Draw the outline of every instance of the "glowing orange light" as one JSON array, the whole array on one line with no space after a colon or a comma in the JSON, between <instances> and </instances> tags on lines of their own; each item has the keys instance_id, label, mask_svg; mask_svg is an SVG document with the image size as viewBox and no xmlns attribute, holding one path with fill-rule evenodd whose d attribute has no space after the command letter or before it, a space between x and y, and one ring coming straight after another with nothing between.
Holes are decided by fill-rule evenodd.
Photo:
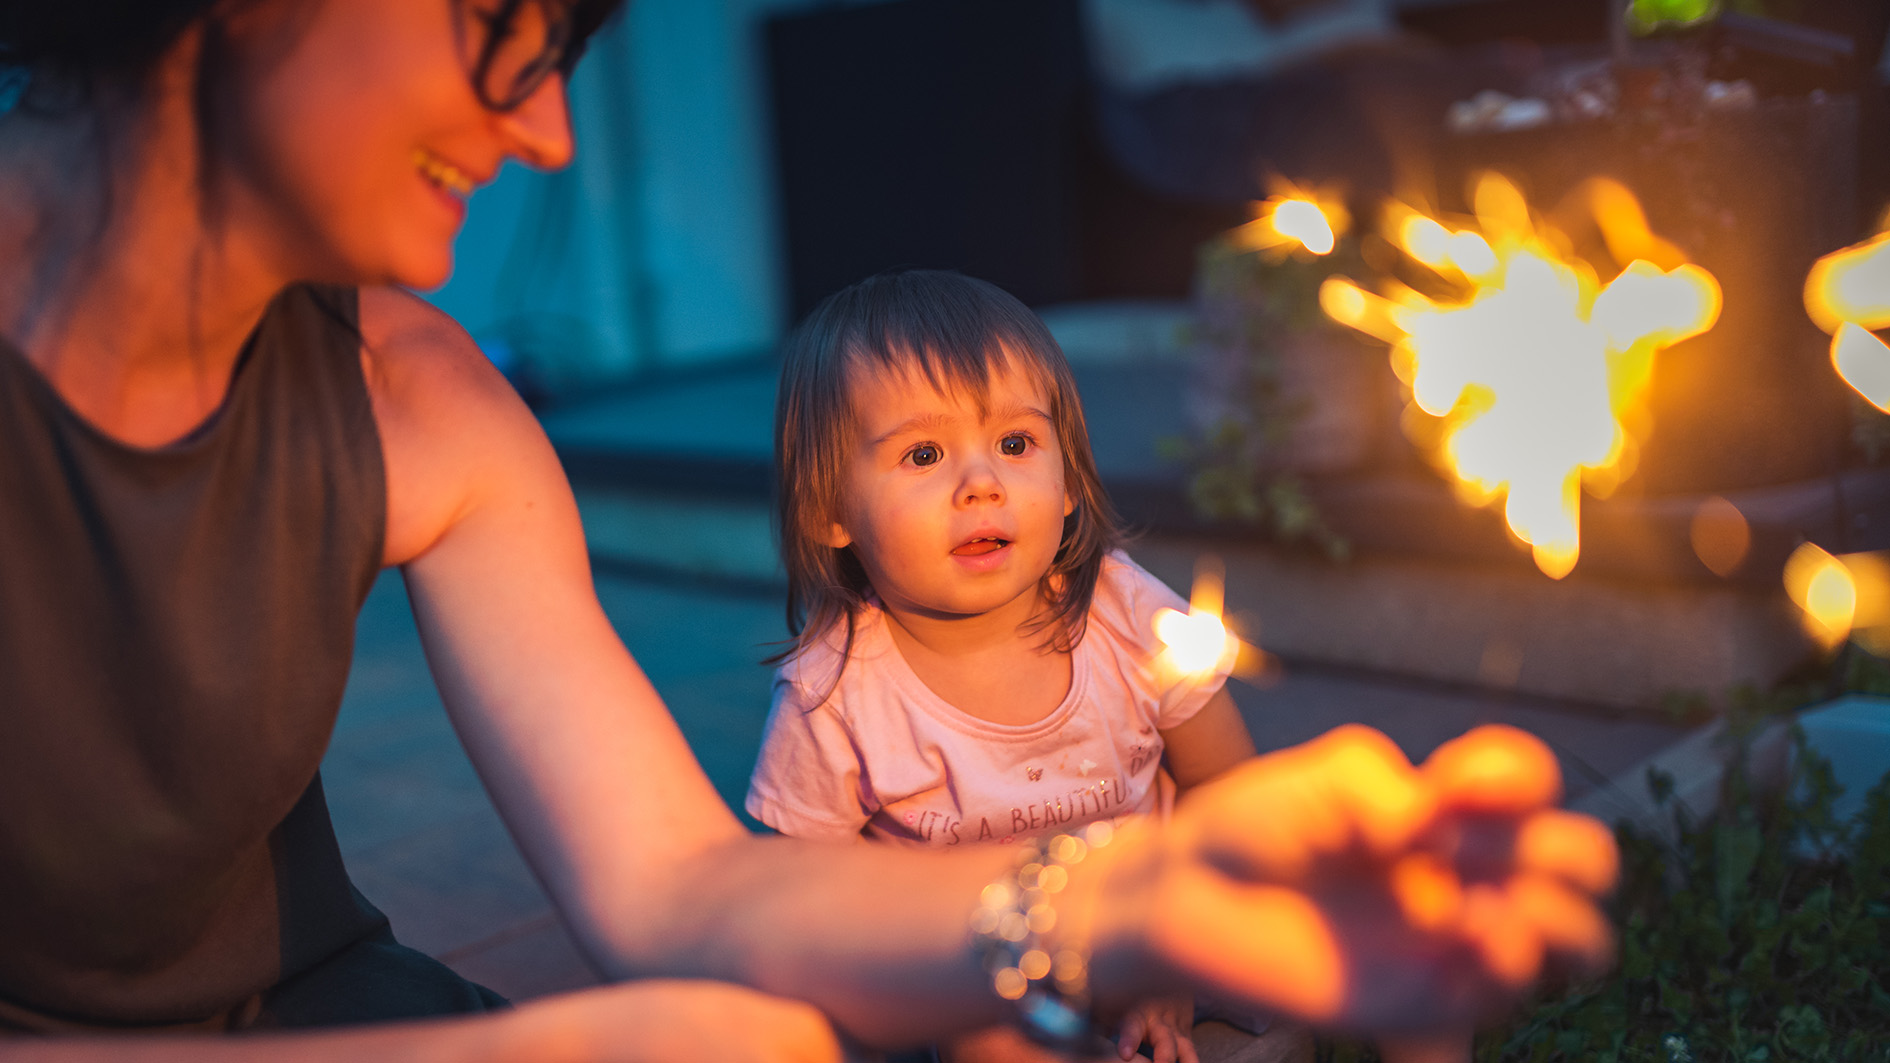
<instances>
[{"instance_id":1,"label":"glowing orange light","mask_svg":"<svg viewBox=\"0 0 1890 1063\"><path fill-rule=\"evenodd\" d=\"M1183 613L1173 610L1165 609L1158 612L1155 620L1156 632L1166 647L1172 663L1181 671L1194 673L1211 671L1226 653L1229 636L1220 617L1212 614Z\"/></svg>"},{"instance_id":2,"label":"glowing orange light","mask_svg":"<svg viewBox=\"0 0 1890 1063\"><path fill-rule=\"evenodd\" d=\"M1870 330L1890 328L1890 232L1885 232L1867 241L1827 255L1815 262L1807 277L1804 294L1807 313L1820 328L1832 334L1831 361L1839 374L1856 392L1883 412L1890 412L1890 348Z\"/></svg>"},{"instance_id":3,"label":"glowing orange light","mask_svg":"<svg viewBox=\"0 0 1890 1063\"><path fill-rule=\"evenodd\" d=\"M1869 552L1832 555L1813 544L1805 542L1788 559L1784 573L1785 590L1799 608L1807 635L1829 649L1850 638L1876 655L1890 655L1890 555Z\"/></svg>"},{"instance_id":4,"label":"glowing orange light","mask_svg":"<svg viewBox=\"0 0 1890 1063\"><path fill-rule=\"evenodd\" d=\"M1198 563L1187 613L1165 608L1157 611L1154 620L1156 634L1165 647L1160 660L1162 668L1186 675L1202 675L1215 670L1239 655L1243 645L1238 637L1229 632L1224 621L1224 573L1216 559L1204 558Z\"/></svg>"},{"instance_id":5,"label":"glowing orange light","mask_svg":"<svg viewBox=\"0 0 1890 1063\"><path fill-rule=\"evenodd\" d=\"M1820 328L1829 333L1837 331L1840 325L1849 322L1869 331L1890 327L1890 233L1882 233L1868 241L1827 255L1817 261L1808 274L1804 295L1807 311Z\"/></svg>"},{"instance_id":6,"label":"glowing orange light","mask_svg":"<svg viewBox=\"0 0 1890 1063\"><path fill-rule=\"evenodd\" d=\"M1307 252L1316 256L1329 255L1349 224L1349 217L1342 204L1336 197L1289 188L1257 205L1255 220L1235 230L1232 235L1237 243L1253 249L1272 249Z\"/></svg>"},{"instance_id":7,"label":"glowing orange light","mask_svg":"<svg viewBox=\"0 0 1890 1063\"><path fill-rule=\"evenodd\" d=\"M1306 249L1317 255L1329 254L1335 246L1335 235L1330 224L1316 203L1305 200L1290 199L1277 204L1269 219L1276 230L1299 241Z\"/></svg>"},{"instance_id":8,"label":"glowing orange light","mask_svg":"<svg viewBox=\"0 0 1890 1063\"><path fill-rule=\"evenodd\" d=\"M1832 339L1831 356L1834 367L1842 378L1860 395L1879 409L1890 413L1890 346L1858 324L1846 321L1839 325Z\"/></svg>"},{"instance_id":9,"label":"glowing orange light","mask_svg":"<svg viewBox=\"0 0 1890 1063\"><path fill-rule=\"evenodd\" d=\"M1828 647L1837 645L1849 637L1857 609L1857 585L1850 572L1840 560L1812 543L1807 542L1801 545L1788 559L1784 572L1784 581L1787 592L1803 613L1807 633L1815 640Z\"/></svg>"},{"instance_id":10,"label":"glowing orange light","mask_svg":"<svg viewBox=\"0 0 1890 1063\"><path fill-rule=\"evenodd\" d=\"M1537 221L1514 184L1486 173L1474 188L1475 225L1454 230L1408 206L1394 203L1385 211L1386 238L1460 296L1440 299L1403 287L1375 297L1340 277L1321 287L1321 307L1336 321L1391 343L1393 367L1407 386L1414 412L1441 424L1435 456L1457 480L1462 497L1478 506L1502 499L1507 523L1546 574L1559 579L1574 568L1580 553L1579 508L1582 488L1603 495L1631 473L1638 447L1621 418L1643 400L1656 351L1708 330L1718 318L1722 296L1715 278L1696 266L1636 259L1604 286L1592 265L1566 252L1567 239ZM1622 187L1610 185L1587 190L1611 246L1647 250L1665 259L1672 249L1647 233L1638 206Z\"/></svg>"}]
</instances>

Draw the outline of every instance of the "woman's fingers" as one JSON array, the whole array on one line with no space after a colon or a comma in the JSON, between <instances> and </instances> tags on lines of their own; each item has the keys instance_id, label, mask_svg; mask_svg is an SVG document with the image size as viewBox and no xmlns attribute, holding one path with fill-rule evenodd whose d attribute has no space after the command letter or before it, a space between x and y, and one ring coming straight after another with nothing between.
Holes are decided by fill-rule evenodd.
<instances>
[{"instance_id":1,"label":"woman's fingers","mask_svg":"<svg viewBox=\"0 0 1890 1063\"><path fill-rule=\"evenodd\" d=\"M1431 823L1437 805L1431 790L1394 743L1376 730L1349 724L1303 745L1257 758L1192 793L1177 822L1176 838L1198 847L1204 859L1235 877L1275 883L1306 883L1324 866L1386 859L1405 849Z\"/></svg>"},{"instance_id":2,"label":"woman's fingers","mask_svg":"<svg viewBox=\"0 0 1890 1063\"><path fill-rule=\"evenodd\" d=\"M1533 981L1542 969L1544 946L1540 930L1519 907L1507 889L1496 885L1478 883L1466 888L1458 929L1463 938L1477 950L1485 968L1503 985L1518 991Z\"/></svg>"},{"instance_id":3,"label":"woman's fingers","mask_svg":"<svg viewBox=\"0 0 1890 1063\"><path fill-rule=\"evenodd\" d=\"M1373 857L1385 858L1403 850L1435 815L1437 807L1433 790L1407 760L1401 749L1382 733L1361 725L1348 725L1331 731L1310 746L1314 761L1307 768L1323 775L1332 798L1350 815L1356 835Z\"/></svg>"},{"instance_id":4,"label":"woman's fingers","mask_svg":"<svg viewBox=\"0 0 1890 1063\"><path fill-rule=\"evenodd\" d=\"M1433 788L1443 811L1501 816L1523 814L1554 805L1561 797L1561 775L1558 763L1546 745L1529 733L1506 725L1484 725L1442 745L1427 758L1420 771Z\"/></svg>"},{"instance_id":5,"label":"woman's fingers","mask_svg":"<svg viewBox=\"0 0 1890 1063\"><path fill-rule=\"evenodd\" d=\"M1515 862L1523 871L1555 877L1592 894L1603 894L1613 889L1619 872L1619 857L1613 833L1598 820L1586 815L1551 809L1540 812L1526 819L1518 829L1515 845Z\"/></svg>"},{"instance_id":6,"label":"woman's fingers","mask_svg":"<svg viewBox=\"0 0 1890 1063\"><path fill-rule=\"evenodd\" d=\"M1513 999L1553 959L1595 970L1612 956L1613 932L1592 899L1613 884L1619 862L1610 832L1588 817L1551 809L1562 789L1559 767L1546 745L1514 727L1484 727L1446 744L1416 769L1383 734L1353 725L1253 762L1194 792L1140 867L1148 941L1157 955L1193 979L1308 1020L1371 1030L1424 1030L1471 1022Z\"/></svg>"},{"instance_id":7,"label":"woman's fingers","mask_svg":"<svg viewBox=\"0 0 1890 1063\"><path fill-rule=\"evenodd\" d=\"M1592 974L1604 971L1613 960L1614 938L1612 927L1588 897L1572 889L1558 878L1526 872L1513 877L1506 892L1521 921L1531 928L1547 948L1583 974Z\"/></svg>"}]
</instances>

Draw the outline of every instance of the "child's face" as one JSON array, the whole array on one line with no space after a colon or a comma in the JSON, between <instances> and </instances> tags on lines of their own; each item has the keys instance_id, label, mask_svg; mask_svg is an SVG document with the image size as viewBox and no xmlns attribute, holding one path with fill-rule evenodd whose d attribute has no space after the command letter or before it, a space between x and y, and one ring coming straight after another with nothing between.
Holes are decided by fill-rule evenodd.
<instances>
[{"instance_id":1,"label":"child's face","mask_svg":"<svg viewBox=\"0 0 1890 1063\"><path fill-rule=\"evenodd\" d=\"M939 392L918 373L856 370L848 383L856 427L846 459L841 518L830 528L829 546L853 548L881 601L893 611L947 618L986 614L1014 604L1025 619L1035 608L1040 580L1052 566L1073 501L1065 494L1063 458L1044 389L1027 373L1008 368L991 375L984 415L970 396Z\"/></svg>"}]
</instances>

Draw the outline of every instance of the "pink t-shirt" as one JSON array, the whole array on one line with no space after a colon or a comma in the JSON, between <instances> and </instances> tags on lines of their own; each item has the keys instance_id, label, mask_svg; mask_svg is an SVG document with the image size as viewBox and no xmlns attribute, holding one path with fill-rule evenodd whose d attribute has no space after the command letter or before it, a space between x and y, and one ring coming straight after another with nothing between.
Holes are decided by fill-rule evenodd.
<instances>
[{"instance_id":1,"label":"pink t-shirt","mask_svg":"<svg viewBox=\"0 0 1890 1063\"><path fill-rule=\"evenodd\" d=\"M1021 727L991 723L962 712L938 697L912 672L891 637L883 611L871 607L859 617L851 660L834 683L845 632L834 631L777 671L772 708L745 805L752 815L788 836L838 840L859 837L938 847L977 842L1004 842L1160 808L1162 733L1190 719L1223 684L1233 661L1228 654L1211 674L1177 677L1159 665L1153 616L1163 607L1186 611L1187 602L1118 551L1106 558L1089 613L1087 632L1072 654L1072 684L1061 704L1042 720Z\"/></svg>"}]
</instances>

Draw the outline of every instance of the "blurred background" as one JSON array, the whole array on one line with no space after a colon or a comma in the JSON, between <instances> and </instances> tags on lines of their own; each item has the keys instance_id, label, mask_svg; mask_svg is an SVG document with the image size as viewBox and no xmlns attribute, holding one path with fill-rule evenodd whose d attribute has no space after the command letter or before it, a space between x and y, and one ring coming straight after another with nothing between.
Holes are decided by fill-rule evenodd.
<instances>
[{"instance_id":1,"label":"blurred background","mask_svg":"<svg viewBox=\"0 0 1890 1063\"><path fill-rule=\"evenodd\" d=\"M449 284L427 296L460 321L539 413L578 492L602 601L730 803L739 806L769 700L769 672L757 663L786 632L771 527L770 443L776 344L820 297L881 269L954 268L1002 285L1044 315L1075 366L1105 483L1139 537L1130 552L1185 595L1202 557L1225 565L1229 618L1266 659L1233 688L1263 751L1356 719L1384 729L1415 758L1475 723L1500 719L1543 735L1561 757L1571 798L1640 808L1648 765L1719 778L1698 730L1751 692L1790 689L1785 709L1843 690L1864 657L1846 638L1890 623L1890 598L1853 559L1890 546L1890 418L1845 387L1803 293L1815 261L1875 234L1890 196L1889 4L1854 0L637 0L592 45L569 90L579 146L574 166L548 175L511 167L475 200ZM408 940L516 997L587 983L591 977L505 836L441 715L395 573L367 604L349 699L324 771L355 879ZM1663 277L1711 275L1711 314L1604 352L1614 448L1549 480L1567 530L1551 543L1460 463L1447 439L1488 405L1485 383L1430 407L1415 382L1424 350L1371 307L1451 305L1495 290L1461 245L1536 247L1577 285L1580 319L1636 258ZM1583 327L1532 313L1498 347L1532 353ZM1286 239L1285 202L1317 205L1330 246ZM1842 625L1809 600L1834 580L1851 588ZM1425 223L1459 243L1426 258ZM1357 293L1357 314L1334 313L1332 291ZM1657 320L1698 291L1640 308Z\"/></svg>"}]
</instances>

